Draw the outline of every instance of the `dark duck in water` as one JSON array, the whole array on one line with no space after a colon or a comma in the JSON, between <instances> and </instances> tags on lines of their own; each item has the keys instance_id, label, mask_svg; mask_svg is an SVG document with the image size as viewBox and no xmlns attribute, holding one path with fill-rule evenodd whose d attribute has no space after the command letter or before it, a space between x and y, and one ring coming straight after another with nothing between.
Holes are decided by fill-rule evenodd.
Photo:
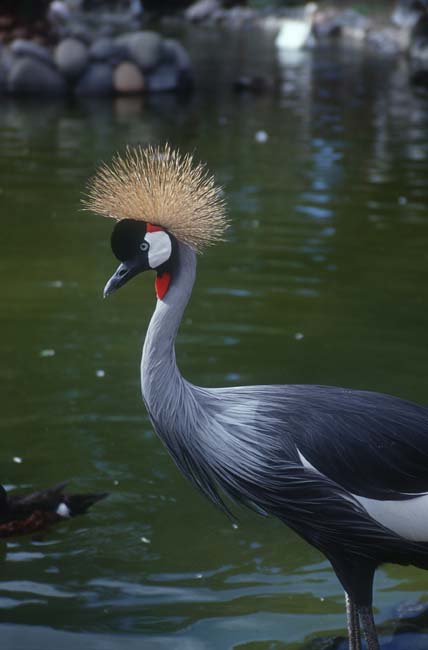
<instances>
[{"instance_id":1,"label":"dark duck in water","mask_svg":"<svg viewBox=\"0 0 428 650\"><path fill-rule=\"evenodd\" d=\"M61 483L47 489L22 495L10 494L0 484L0 538L30 534L41 531L56 523L85 513L96 502L106 497L108 493L76 494L68 494L63 491L67 483Z\"/></svg>"},{"instance_id":2,"label":"dark duck in water","mask_svg":"<svg viewBox=\"0 0 428 650\"><path fill-rule=\"evenodd\" d=\"M155 270L157 301L144 344L141 365L142 394L153 426L180 469L200 491L225 511L224 493L263 514L275 515L328 557L346 593L350 650L361 650L360 625L366 637L368 650L378 650L379 644L372 614L372 590L374 571L383 563L413 564L428 570L428 408L381 393L318 385L263 385L220 388L207 388L193 385L182 377L175 358L175 338L190 297L196 274L196 252L222 237L225 227L223 195L201 165L194 165L191 157L166 149L129 149L124 158L116 157L111 166L103 166L89 186L87 206L97 212L117 219L112 238L112 249L121 264L104 289L107 296L143 271Z\"/></svg>"}]
</instances>

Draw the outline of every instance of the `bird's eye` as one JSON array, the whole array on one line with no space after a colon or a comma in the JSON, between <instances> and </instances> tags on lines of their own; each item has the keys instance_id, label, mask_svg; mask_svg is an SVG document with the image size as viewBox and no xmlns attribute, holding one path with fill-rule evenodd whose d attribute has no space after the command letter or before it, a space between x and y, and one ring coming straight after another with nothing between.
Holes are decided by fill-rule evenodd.
<instances>
[{"instance_id":1,"label":"bird's eye","mask_svg":"<svg viewBox=\"0 0 428 650\"><path fill-rule=\"evenodd\" d=\"M141 243L139 247L142 252L146 252L149 248L149 244L145 241Z\"/></svg>"}]
</instances>

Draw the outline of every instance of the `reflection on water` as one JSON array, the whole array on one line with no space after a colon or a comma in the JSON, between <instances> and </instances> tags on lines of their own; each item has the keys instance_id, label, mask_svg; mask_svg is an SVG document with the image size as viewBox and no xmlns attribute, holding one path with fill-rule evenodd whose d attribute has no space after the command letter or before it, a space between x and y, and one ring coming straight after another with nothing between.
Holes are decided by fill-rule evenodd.
<instances>
[{"instance_id":1,"label":"reflection on water","mask_svg":"<svg viewBox=\"0 0 428 650\"><path fill-rule=\"evenodd\" d=\"M206 160L226 190L232 221L228 242L201 257L197 284L180 333L177 354L185 377L204 385L293 382L328 383L378 389L427 403L426 358L427 170L428 130L425 95L412 91L404 62L333 48L322 48L277 62L273 46L250 33L189 35L189 49L198 54L198 93L190 97L122 98L113 101L37 104L5 100L0 110L0 191L3 225L1 341L2 418L1 431L2 482L31 489L70 478L74 489L108 491L113 494L84 518L63 524L41 538L12 541L3 546L0 617L5 648L65 648L167 648L173 643L179 650L295 648L298 643L325 633L343 634L345 624L341 590L326 561L282 525L240 511L237 529L184 482L151 430L139 397L138 369L141 341L153 306L152 279L142 278L108 301L101 301L101 291L115 264L109 249L110 224L80 212L80 192L97 164L127 143L169 142ZM375 597L380 622L394 619L397 602L421 598L427 578L418 570L389 566L378 572ZM241 74L262 74L272 79L274 90L263 95L234 94L231 82ZM266 142L256 141L257 131L267 132Z\"/></svg>"}]
</instances>

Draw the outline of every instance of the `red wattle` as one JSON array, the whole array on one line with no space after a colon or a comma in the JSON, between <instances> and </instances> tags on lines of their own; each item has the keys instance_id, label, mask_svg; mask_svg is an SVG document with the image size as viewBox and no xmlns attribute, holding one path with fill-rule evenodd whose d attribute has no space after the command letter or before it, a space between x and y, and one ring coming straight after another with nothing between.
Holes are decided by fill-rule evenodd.
<instances>
[{"instance_id":1,"label":"red wattle","mask_svg":"<svg viewBox=\"0 0 428 650\"><path fill-rule=\"evenodd\" d=\"M171 276L169 272L165 272L160 275L156 275L155 286L156 294L158 299L162 300L166 294L170 284Z\"/></svg>"},{"instance_id":2,"label":"red wattle","mask_svg":"<svg viewBox=\"0 0 428 650\"><path fill-rule=\"evenodd\" d=\"M153 232L162 231L163 229L162 227L150 224L151 223L146 223L146 232Z\"/></svg>"}]
</instances>

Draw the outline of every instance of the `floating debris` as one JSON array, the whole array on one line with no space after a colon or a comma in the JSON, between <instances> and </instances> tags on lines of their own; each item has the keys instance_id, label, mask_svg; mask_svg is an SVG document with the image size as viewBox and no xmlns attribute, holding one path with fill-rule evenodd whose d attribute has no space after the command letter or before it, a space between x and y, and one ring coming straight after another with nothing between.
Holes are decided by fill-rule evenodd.
<instances>
[{"instance_id":1,"label":"floating debris","mask_svg":"<svg viewBox=\"0 0 428 650\"><path fill-rule=\"evenodd\" d=\"M150 544L151 543L149 539L145 537L141 537L140 539L142 540L140 541L146 544Z\"/></svg>"},{"instance_id":2,"label":"floating debris","mask_svg":"<svg viewBox=\"0 0 428 650\"><path fill-rule=\"evenodd\" d=\"M105 377L105 373L106 374L104 370L100 369L96 370L96 373L95 373L97 377L101 378Z\"/></svg>"},{"instance_id":3,"label":"floating debris","mask_svg":"<svg viewBox=\"0 0 428 650\"><path fill-rule=\"evenodd\" d=\"M256 132L254 137L255 137L256 142L261 143L266 143L269 138L269 136L267 132L263 130L260 130Z\"/></svg>"},{"instance_id":4,"label":"floating debris","mask_svg":"<svg viewBox=\"0 0 428 650\"><path fill-rule=\"evenodd\" d=\"M408 200L407 199L405 196L400 196L398 199L399 206L400 205L407 205Z\"/></svg>"},{"instance_id":5,"label":"floating debris","mask_svg":"<svg viewBox=\"0 0 428 650\"><path fill-rule=\"evenodd\" d=\"M14 457L13 458L13 462L18 463L16 464L21 464L23 461L24 460L20 457L16 456Z\"/></svg>"},{"instance_id":6,"label":"floating debris","mask_svg":"<svg viewBox=\"0 0 428 650\"><path fill-rule=\"evenodd\" d=\"M54 355L56 354L54 349L44 349L40 351L40 357L44 358L56 356Z\"/></svg>"},{"instance_id":7,"label":"floating debris","mask_svg":"<svg viewBox=\"0 0 428 650\"><path fill-rule=\"evenodd\" d=\"M296 340L303 340L304 338L304 334L302 332L298 332L294 334L295 341Z\"/></svg>"}]
</instances>

